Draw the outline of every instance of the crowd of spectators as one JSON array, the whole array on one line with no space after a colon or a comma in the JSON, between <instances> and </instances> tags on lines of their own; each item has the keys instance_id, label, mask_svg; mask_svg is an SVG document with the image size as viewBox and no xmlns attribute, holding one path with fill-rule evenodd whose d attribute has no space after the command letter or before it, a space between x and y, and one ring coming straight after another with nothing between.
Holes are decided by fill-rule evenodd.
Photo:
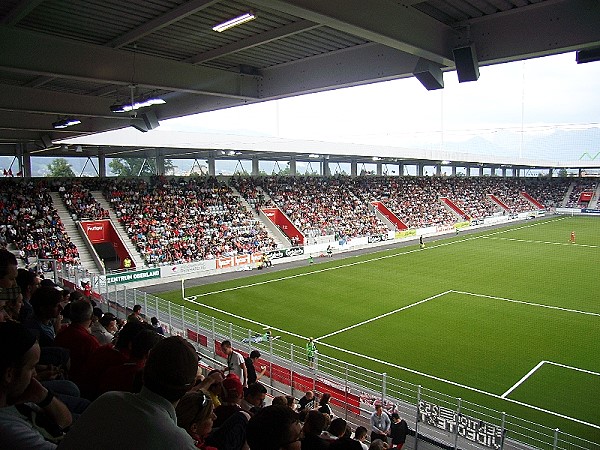
<instances>
[{"instance_id":1,"label":"crowd of spectators","mask_svg":"<svg viewBox=\"0 0 600 450\"><path fill-rule=\"evenodd\" d=\"M83 185L81 181L74 180L69 183L61 183L58 189L60 195L73 220L83 220L87 219L91 220L104 219L108 218L109 212L101 206L91 193L89 189Z\"/></svg>"},{"instance_id":2,"label":"crowd of spectators","mask_svg":"<svg viewBox=\"0 0 600 450\"><path fill-rule=\"evenodd\" d=\"M174 178L154 177L148 181L140 179L108 180L103 193L115 210L116 215L147 264L180 263L274 250L277 245L265 228L240 201L228 185L213 177L199 178Z\"/></svg>"},{"instance_id":3,"label":"crowd of spectators","mask_svg":"<svg viewBox=\"0 0 600 450\"><path fill-rule=\"evenodd\" d=\"M594 194L596 191L598 184L596 179L579 179L575 184L570 192L568 200L566 204L566 208L587 208L590 201L581 201L581 193L588 192Z\"/></svg>"},{"instance_id":4,"label":"crowd of spectators","mask_svg":"<svg viewBox=\"0 0 600 450\"><path fill-rule=\"evenodd\" d=\"M77 264L79 259L78 250L65 232L63 224L52 203L50 190L59 191L73 219L100 219L109 216L92 195L91 190L102 190L128 235L147 265L189 262L273 250L277 248L276 242L251 209L278 207L306 237L333 236L338 239L386 234L390 227L378 218L371 202L380 201L410 228L434 226L450 226L458 221L525 212L536 209L523 193L527 194L545 206L589 207L588 203L579 201L582 192L596 192L597 179L472 177L393 177L367 176L361 177L265 176L261 177L233 177L226 182L213 177L191 177L40 179L4 178L0 198L0 246L15 244L25 263L32 257ZM459 210L454 210L442 201L444 197Z\"/></svg>"},{"instance_id":5,"label":"crowd of spectators","mask_svg":"<svg viewBox=\"0 0 600 450\"><path fill-rule=\"evenodd\" d=\"M366 203L356 196L349 188L350 178L346 177L316 177L312 176L292 177L271 176L258 179L254 181L289 218L292 222L307 238L328 235L334 235L337 239L386 234L389 230L387 226L377 218L370 204Z\"/></svg>"},{"instance_id":6,"label":"crowd of spectators","mask_svg":"<svg viewBox=\"0 0 600 450\"><path fill-rule=\"evenodd\" d=\"M54 206L46 180L39 180L19 178L6 178L0 180L0 245L13 244L19 251L24 264L28 264L30 258L49 259L55 259L60 262L77 264L79 259L79 253L77 248L65 231L64 226Z\"/></svg>"},{"instance_id":7,"label":"crowd of spectators","mask_svg":"<svg viewBox=\"0 0 600 450\"><path fill-rule=\"evenodd\" d=\"M88 448L203 449L207 450L324 449L366 448L367 428L359 427L355 430L329 406L329 394L323 394L318 402L300 401L298 405L292 396L275 397L267 407L267 388L258 381L243 386L241 379L229 369L213 369L205 376L200 374L198 354L191 344L179 336L164 337L149 324L140 308L135 308L124 324L114 316L94 307L94 300L78 292L71 292L25 269L18 269L16 256L5 249L0 249L0 375L4 381L0 384L0 448L23 449L73 449ZM4 310L13 292L32 306L28 314L6 317ZM395 437L391 428L383 430L368 448L387 448L387 442ZM97 337L105 335L113 337L102 344Z\"/></svg>"}]
</instances>

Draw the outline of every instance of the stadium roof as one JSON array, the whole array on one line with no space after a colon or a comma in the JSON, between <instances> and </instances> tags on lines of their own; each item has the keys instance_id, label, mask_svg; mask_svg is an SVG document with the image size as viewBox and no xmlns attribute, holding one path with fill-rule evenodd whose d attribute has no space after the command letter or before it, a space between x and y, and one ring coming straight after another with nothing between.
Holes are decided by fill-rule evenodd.
<instances>
[{"instance_id":1,"label":"stadium roof","mask_svg":"<svg viewBox=\"0 0 600 450\"><path fill-rule=\"evenodd\" d=\"M66 2L62 0L6 0L0 3L0 154L11 155L35 151L38 156L62 155L55 141L128 127L132 124L129 114L111 112L111 106L151 97L160 97L167 102L147 109L145 128L152 128L154 115L158 120L331 89L407 77L424 68L427 75L456 69L453 50L473 45L479 66L577 50L593 51L600 46L600 3L596 0L360 0L187 0L155 0L151 2L124 2L120 0L87 0L83 2ZM221 33L212 30L213 25L250 10L256 19ZM53 123L72 118L82 121L77 125L55 130Z\"/></svg>"},{"instance_id":2,"label":"stadium roof","mask_svg":"<svg viewBox=\"0 0 600 450\"><path fill-rule=\"evenodd\" d=\"M152 158L159 155L170 158L206 159L210 157L226 160L242 160L256 158L260 160L287 161L294 159L301 161L311 161L348 162L352 160L361 163L372 163L377 162L392 164L403 163L407 164L424 163L439 164L444 161L446 165L481 165L503 167L556 168L600 167L600 161L555 161L523 158L518 160L500 155L495 156L426 149L404 148L400 147L278 138L269 136L257 136L174 131L164 131L159 128L149 133L140 133L133 129L122 131L118 133L108 132L67 140L71 146L62 150L62 157L73 156L72 146L79 144L82 148L82 155L93 156L99 147L106 158L130 157L139 157Z\"/></svg>"}]
</instances>

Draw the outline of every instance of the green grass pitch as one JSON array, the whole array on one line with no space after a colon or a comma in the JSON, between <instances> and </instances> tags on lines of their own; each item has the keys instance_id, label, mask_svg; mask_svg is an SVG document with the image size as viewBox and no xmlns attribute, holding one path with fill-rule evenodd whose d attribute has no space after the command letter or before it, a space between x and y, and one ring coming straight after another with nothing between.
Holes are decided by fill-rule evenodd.
<instances>
[{"instance_id":1,"label":"green grass pitch","mask_svg":"<svg viewBox=\"0 0 600 450\"><path fill-rule=\"evenodd\" d=\"M455 236L444 240L428 242L422 251L417 245L334 261L316 258L314 264L298 269L262 273L253 277L186 289L186 296L204 294L234 287L242 288L203 296L199 300L204 304L302 336L313 336L325 344L355 352L350 354L321 345L322 353L457 397L599 442L600 430L565 418L565 416L600 426L600 219L584 217L549 217L541 221L520 223L509 227ZM203 312L252 329L258 327L229 316L198 307ZM182 304L181 292L170 292L161 297ZM557 414L548 414L508 400L525 403ZM303 340L283 334L282 339L303 345ZM437 378L422 376L399 368L408 368ZM576 244L569 243L571 230L576 232ZM188 308L196 308L192 303L183 302Z\"/></svg>"}]
</instances>

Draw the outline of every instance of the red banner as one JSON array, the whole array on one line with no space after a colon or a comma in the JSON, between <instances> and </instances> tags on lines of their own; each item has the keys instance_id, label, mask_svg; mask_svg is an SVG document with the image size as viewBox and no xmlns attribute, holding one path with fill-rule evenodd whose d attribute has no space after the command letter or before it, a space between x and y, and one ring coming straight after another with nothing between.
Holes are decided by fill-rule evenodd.
<instances>
[{"instance_id":1,"label":"red banner","mask_svg":"<svg viewBox=\"0 0 600 450\"><path fill-rule=\"evenodd\" d=\"M279 227L284 234L293 241L295 237L297 245L304 245L304 237L303 235L288 218L285 214L284 214L277 208L266 208L261 210L275 225Z\"/></svg>"}]
</instances>

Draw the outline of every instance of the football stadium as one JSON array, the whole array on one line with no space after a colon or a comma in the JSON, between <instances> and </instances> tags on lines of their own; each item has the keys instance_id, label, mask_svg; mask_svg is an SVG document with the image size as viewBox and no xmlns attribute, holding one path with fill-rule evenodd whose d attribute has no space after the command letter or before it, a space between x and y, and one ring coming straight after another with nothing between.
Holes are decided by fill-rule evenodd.
<instances>
[{"instance_id":1,"label":"football stadium","mask_svg":"<svg viewBox=\"0 0 600 450\"><path fill-rule=\"evenodd\" d=\"M0 449L157 449L252 450L300 449L511 450L600 450L600 314L598 268L600 253L600 128L599 119L600 2L590 0L411 0L403 1L191 0L119 1L9 0L0 5L0 375Z\"/></svg>"}]
</instances>

